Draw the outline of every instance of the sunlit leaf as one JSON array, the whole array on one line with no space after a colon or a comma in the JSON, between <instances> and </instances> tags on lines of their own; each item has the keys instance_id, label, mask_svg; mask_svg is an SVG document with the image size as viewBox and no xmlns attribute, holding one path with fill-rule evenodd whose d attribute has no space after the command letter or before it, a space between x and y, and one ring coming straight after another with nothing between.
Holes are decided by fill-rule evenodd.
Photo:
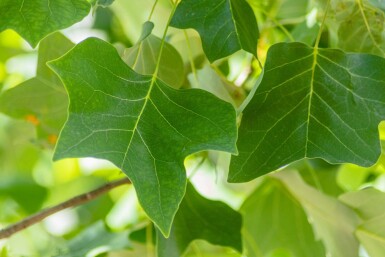
<instances>
[{"instance_id":1,"label":"sunlit leaf","mask_svg":"<svg viewBox=\"0 0 385 257\"><path fill-rule=\"evenodd\" d=\"M281 256L287 256L306 257L310 256L317 257L325 257L325 251L321 242L316 240L307 216L300 204L291 194L283 184L275 179L268 178L247 198L241 209L244 219L243 234L245 249L245 255L249 257L255 257L276 256L269 253L275 252L286 253Z\"/></svg>"},{"instance_id":2,"label":"sunlit leaf","mask_svg":"<svg viewBox=\"0 0 385 257\"><path fill-rule=\"evenodd\" d=\"M192 185L188 184L185 196L175 217L170 234L169 238L164 238L162 234L158 233L157 250L159 257L177 257L182 256L189 244L194 240L199 239L203 239L213 244L232 247L242 253L242 244L241 233L242 219L240 214L221 202L208 200L199 195Z\"/></svg>"},{"instance_id":3,"label":"sunlit leaf","mask_svg":"<svg viewBox=\"0 0 385 257\"><path fill-rule=\"evenodd\" d=\"M306 213L313 227L316 236L323 241L327 252L328 252L335 257L344 257L349 256L354 257L358 257L358 242L354 235L354 232L360 220L353 211L340 202L335 198L325 195L306 184L296 172L288 171L284 171L273 176L282 182L293 197L299 202Z\"/></svg>"},{"instance_id":4,"label":"sunlit leaf","mask_svg":"<svg viewBox=\"0 0 385 257\"><path fill-rule=\"evenodd\" d=\"M13 29L29 42L31 46L35 47L42 38L55 31L68 27L84 18L88 13L91 5L85 0L73 0L69 1L65 0L4 0L0 2L0 32L6 29Z\"/></svg>"},{"instance_id":5,"label":"sunlit leaf","mask_svg":"<svg viewBox=\"0 0 385 257\"><path fill-rule=\"evenodd\" d=\"M294 161L304 158L321 158L331 163L352 163L363 166L373 165L381 154L378 125L385 117L385 59L376 56L363 54L347 54L339 50L327 49L315 49L300 43L280 43L271 47L269 51L262 81L243 113L238 142L239 156L233 156L230 168L229 180L233 182L247 181L277 169Z\"/></svg>"},{"instance_id":6,"label":"sunlit leaf","mask_svg":"<svg viewBox=\"0 0 385 257\"><path fill-rule=\"evenodd\" d=\"M242 49L256 55L257 42L259 35L256 19L251 8L245 0L182 0L179 4L173 17L171 24L172 26L183 29L189 28L193 28L198 31L202 39L203 48L206 55L211 62L229 55L237 51Z\"/></svg>"},{"instance_id":7,"label":"sunlit leaf","mask_svg":"<svg viewBox=\"0 0 385 257\"><path fill-rule=\"evenodd\" d=\"M356 212L363 220L362 224L356 230L355 234L364 247L370 255L372 257L382 257L385 250L385 216L384 210L385 202L385 193L372 188L368 188L360 191L347 193L341 196L340 200L349 206L353 208Z\"/></svg>"},{"instance_id":8,"label":"sunlit leaf","mask_svg":"<svg viewBox=\"0 0 385 257\"><path fill-rule=\"evenodd\" d=\"M123 59L132 69L141 74L150 75L154 73L157 65L157 61L159 57L159 53L162 43L161 39L151 34L153 23L144 23L142 35L139 42L132 47L125 50L124 52ZM180 88L184 80L184 65L182 59L173 46L166 42L164 42L158 73L158 78L175 88Z\"/></svg>"},{"instance_id":9,"label":"sunlit leaf","mask_svg":"<svg viewBox=\"0 0 385 257\"><path fill-rule=\"evenodd\" d=\"M51 35L42 41L39 47L39 56L36 77L26 81L19 85L6 91L0 95L0 111L14 118L23 119L33 124L37 130L37 139L49 147L55 145L59 132L65 121L67 115L68 97L62 84L59 78L46 66L46 62L58 58L75 45L60 33L56 33Z\"/></svg>"},{"instance_id":10,"label":"sunlit leaf","mask_svg":"<svg viewBox=\"0 0 385 257\"><path fill-rule=\"evenodd\" d=\"M49 64L63 80L71 98L69 117L61 133L54 159L70 157L93 157L107 159L123 170L134 184L140 202L145 211L166 236L170 233L171 223L185 192L186 176L183 161L186 156L195 152L209 149L236 152L235 142L236 136L235 111L231 105L202 90L175 90L154 77L137 74L123 62L112 45L91 37L79 44L63 57Z\"/></svg>"}]
</instances>

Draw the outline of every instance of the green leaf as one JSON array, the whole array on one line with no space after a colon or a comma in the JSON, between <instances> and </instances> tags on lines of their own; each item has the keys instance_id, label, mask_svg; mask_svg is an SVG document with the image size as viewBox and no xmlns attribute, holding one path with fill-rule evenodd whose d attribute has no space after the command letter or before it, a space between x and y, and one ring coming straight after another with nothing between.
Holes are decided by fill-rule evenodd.
<instances>
[{"instance_id":1,"label":"green leaf","mask_svg":"<svg viewBox=\"0 0 385 257\"><path fill-rule=\"evenodd\" d=\"M50 33L70 26L75 23L80 21L89 13L90 5L86 0L73 0L69 1L65 0L54 0L50 1L44 0L4 0L0 2L0 32L7 29L13 29L23 37L32 47L36 47L39 41Z\"/></svg>"},{"instance_id":2,"label":"green leaf","mask_svg":"<svg viewBox=\"0 0 385 257\"><path fill-rule=\"evenodd\" d=\"M277 169L294 161L304 158L321 158L331 163L343 163L348 162L363 166L370 166L374 164L380 155L381 151L378 132L378 125L385 116L385 59L376 56L364 54L347 54L339 50L327 49L315 49L300 43L281 43L273 46L269 50L262 80L253 97L243 112L242 122L239 131L238 147L240 154L232 157L229 177L229 181L236 182L247 181Z\"/></svg>"},{"instance_id":3,"label":"green leaf","mask_svg":"<svg viewBox=\"0 0 385 257\"><path fill-rule=\"evenodd\" d=\"M350 192L343 195L339 197L341 201L352 208L365 220L371 219L380 216L384 214L384 209L383 207L385 203L385 193L373 188L368 188L363 190L354 192Z\"/></svg>"},{"instance_id":4,"label":"green leaf","mask_svg":"<svg viewBox=\"0 0 385 257\"><path fill-rule=\"evenodd\" d=\"M162 234L158 233L157 250L159 257L177 257L182 256L189 244L194 240L199 239L203 239L213 244L232 247L242 253L242 244L241 233L242 219L241 215L222 202L209 200L203 197L195 190L193 186L189 183L187 186L186 194L175 217L170 234L169 239L163 238Z\"/></svg>"},{"instance_id":5,"label":"green leaf","mask_svg":"<svg viewBox=\"0 0 385 257\"><path fill-rule=\"evenodd\" d=\"M198 31L201 37L204 51L210 62L227 56L241 49L251 53L256 56L257 43L259 35L258 26L253 11L249 5L245 0L182 0L179 4L173 17L170 25L182 29L192 28Z\"/></svg>"},{"instance_id":6,"label":"green leaf","mask_svg":"<svg viewBox=\"0 0 385 257\"><path fill-rule=\"evenodd\" d=\"M373 188L368 188L360 191L347 193L341 196L340 200L355 210L356 212L363 220L362 224L356 230L355 234L361 243L370 255L372 257L382 257L385 250L385 217L384 213L385 193L382 192Z\"/></svg>"},{"instance_id":7,"label":"green leaf","mask_svg":"<svg viewBox=\"0 0 385 257\"><path fill-rule=\"evenodd\" d=\"M141 74L150 75L154 73L156 68L162 43L162 39L150 34L154 23L148 22L144 24L141 39L139 42L132 47L125 50L123 55L123 59L132 69ZM164 44L157 77L169 85L175 88L180 88L184 80L184 66L182 58L174 47L165 41Z\"/></svg>"},{"instance_id":8,"label":"green leaf","mask_svg":"<svg viewBox=\"0 0 385 257\"><path fill-rule=\"evenodd\" d=\"M212 93L223 100L228 102L235 106L239 106L244 98L245 93L242 89L220 78L218 75L210 66L206 65L201 69L196 71L196 76L192 73L188 75L188 79L190 83L193 88L199 88L204 89Z\"/></svg>"},{"instance_id":9,"label":"green leaf","mask_svg":"<svg viewBox=\"0 0 385 257\"><path fill-rule=\"evenodd\" d=\"M86 256L91 257L101 256L101 254L130 248L131 246L129 240L127 231L121 232L112 232L108 230L103 222L100 221L90 226L68 242L68 245L64 248L60 250L62 253L54 256L59 257L82 257Z\"/></svg>"},{"instance_id":10,"label":"green leaf","mask_svg":"<svg viewBox=\"0 0 385 257\"><path fill-rule=\"evenodd\" d=\"M91 0L91 4L94 6L108 7L109 5L114 4L112 3L116 0Z\"/></svg>"},{"instance_id":11,"label":"green leaf","mask_svg":"<svg viewBox=\"0 0 385 257\"><path fill-rule=\"evenodd\" d=\"M325 257L325 251L322 243L316 240L307 216L300 204L280 181L272 178L267 178L246 200L241 208L241 213L243 213L244 223L242 234L244 239L245 250L244 254L249 257L282 256L309 257L307 256L318 257ZM271 253L280 251L283 255L273 255Z\"/></svg>"},{"instance_id":12,"label":"green leaf","mask_svg":"<svg viewBox=\"0 0 385 257\"><path fill-rule=\"evenodd\" d=\"M357 228L357 230L355 234L361 243L367 251L371 257L383 257L385 250L385 220L384 222L385 215L383 215L365 222Z\"/></svg>"},{"instance_id":13,"label":"green leaf","mask_svg":"<svg viewBox=\"0 0 385 257\"><path fill-rule=\"evenodd\" d=\"M346 51L353 52L363 52L377 54L381 56L385 56L385 44L383 35L385 30L385 16L383 12L376 8L365 5L357 1L352 11L341 23L338 29L338 47Z\"/></svg>"},{"instance_id":14,"label":"green leaf","mask_svg":"<svg viewBox=\"0 0 385 257\"><path fill-rule=\"evenodd\" d=\"M24 177L20 175L7 178L4 176L0 182L0 194L2 197L6 196L11 197L28 213L33 213L39 210L44 202L47 196L47 189L37 184L33 179L28 177Z\"/></svg>"},{"instance_id":15,"label":"green leaf","mask_svg":"<svg viewBox=\"0 0 385 257\"><path fill-rule=\"evenodd\" d=\"M134 184L140 203L149 216L166 236L169 234L173 218L184 195L186 184L186 177L183 161L186 156L196 152L209 149L232 152L236 152L235 142L236 136L235 111L231 105L202 90L175 90L154 77L137 74L124 63L113 46L99 39L91 38L79 44L63 57L49 64L63 80L70 97L69 117L61 133L54 157L55 160L70 157L93 157L107 159L123 170Z\"/></svg>"},{"instance_id":16,"label":"green leaf","mask_svg":"<svg viewBox=\"0 0 385 257\"><path fill-rule=\"evenodd\" d=\"M46 64L46 62L57 58L61 56L75 45L60 33L54 33L43 40L39 47L39 53L36 77L26 81L19 85L4 92L0 97L0 112L18 119L24 119L34 124L37 130L37 138L43 143L49 146L54 145L67 116L68 97L60 80L55 73L50 70Z\"/></svg>"},{"instance_id":17,"label":"green leaf","mask_svg":"<svg viewBox=\"0 0 385 257\"><path fill-rule=\"evenodd\" d=\"M293 195L302 206L311 222L316 235L318 238L322 239L327 250L333 257L344 257L349 256L353 257L358 256L358 242L354 236L354 232L360 220L352 210L334 198L323 194L305 183L303 181L297 172L288 171L284 171L272 176L281 181L292 195Z\"/></svg>"}]
</instances>

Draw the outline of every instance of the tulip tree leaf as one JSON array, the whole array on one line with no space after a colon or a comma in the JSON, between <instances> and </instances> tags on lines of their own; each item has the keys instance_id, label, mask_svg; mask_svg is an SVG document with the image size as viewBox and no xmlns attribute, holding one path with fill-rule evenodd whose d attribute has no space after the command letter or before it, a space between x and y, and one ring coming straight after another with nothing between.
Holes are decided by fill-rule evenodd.
<instances>
[{"instance_id":1,"label":"tulip tree leaf","mask_svg":"<svg viewBox=\"0 0 385 257\"><path fill-rule=\"evenodd\" d=\"M55 73L50 70L46 64L46 62L57 58L61 56L75 45L60 33L55 33L42 40L39 48L39 53L36 77L28 80L4 92L0 97L0 112L18 119L24 119L35 125L37 132L37 140L44 145L50 146L54 145L67 116L68 101L68 97L60 80Z\"/></svg>"},{"instance_id":2,"label":"tulip tree leaf","mask_svg":"<svg viewBox=\"0 0 385 257\"><path fill-rule=\"evenodd\" d=\"M209 200L201 196L194 188L191 184L188 184L185 196L175 217L169 238L164 238L159 232L157 236L157 251L159 257L177 257L182 256L189 244L194 240L199 239L203 239L213 244L232 247L242 253L242 242L241 235L242 219L241 215L222 202Z\"/></svg>"},{"instance_id":3,"label":"tulip tree leaf","mask_svg":"<svg viewBox=\"0 0 385 257\"><path fill-rule=\"evenodd\" d=\"M306 257L310 256L325 257L325 251L321 242L316 239L306 214L299 202L293 197L285 186L280 181L268 177L245 201L240 210L243 214L244 220L243 230L245 250L244 254L249 257L256 257L271 256L270 253L277 251L286 252L287 256Z\"/></svg>"},{"instance_id":4,"label":"tulip tree leaf","mask_svg":"<svg viewBox=\"0 0 385 257\"><path fill-rule=\"evenodd\" d=\"M124 52L123 59L132 69L141 74L147 74L145 75L153 74L156 68L162 43L161 39L151 34L150 34L154 25L150 22L146 22L143 27L142 35L139 42L132 47L125 50ZM175 88L180 88L184 80L184 66L182 58L174 47L168 43L164 42L158 73L158 78Z\"/></svg>"},{"instance_id":5,"label":"tulip tree leaf","mask_svg":"<svg viewBox=\"0 0 385 257\"><path fill-rule=\"evenodd\" d=\"M272 177L277 178L286 188L290 192L291 196L297 200L305 211L309 221L310 219L316 237L322 240L329 255L335 257L346 257L344 256L358 257L358 253L359 243L354 235L354 231L358 225L360 220L352 209L343 204L335 198L324 194L318 191L304 182L298 172L287 170L286 171L275 173Z\"/></svg>"},{"instance_id":6,"label":"tulip tree leaf","mask_svg":"<svg viewBox=\"0 0 385 257\"><path fill-rule=\"evenodd\" d=\"M89 13L90 5L87 0L73 0L69 1L65 0L4 0L0 2L0 32L7 29L11 29L14 30L22 36L32 47L36 47L40 40L52 32L71 26L71 25L80 21Z\"/></svg>"},{"instance_id":7,"label":"tulip tree leaf","mask_svg":"<svg viewBox=\"0 0 385 257\"><path fill-rule=\"evenodd\" d=\"M341 201L355 210L358 215L362 218L362 222L355 232L355 235L369 254L374 257L382 257L385 249L385 222L384 218L385 216L383 207L385 203L385 193L373 188L367 188L360 191L346 193L340 197Z\"/></svg>"},{"instance_id":8,"label":"tulip tree leaf","mask_svg":"<svg viewBox=\"0 0 385 257\"><path fill-rule=\"evenodd\" d=\"M256 48L259 35L258 26L253 11L249 5L245 0L182 0L178 6L171 22L171 26L183 29L192 28L198 31L201 37L204 51L210 62L227 56L241 49L256 55Z\"/></svg>"},{"instance_id":9,"label":"tulip tree leaf","mask_svg":"<svg viewBox=\"0 0 385 257\"><path fill-rule=\"evenodd\" d=\"M281 43L273 46L269 50L262 80L253 97L243 112L242 123L239 130L238 147L240 154L232 158L229 176L229 180L234 182L247 181L277 169L294 161L304 158L321 158L331 163L352 163L363 166L372 166L381 154L378 126L385 116L385 59L380 57L366 54L347 54L339 50L327 49L315 49L300 43Z\"/></svg>"},{"instance_id":10,"label":"tulip tree leaf","mask_svg":"<svg viewBox=\"0 0 385 257\"><path fill-rule=\"evenodd\" d=\"M173 218L184 195L186 184L186 177L183 161L186 156L196 152L209 149L232 152L236 152L235 144L237 132L235 118L235 111L231 105L202 90L175 90L153 76L138 74L125 64L113 46L99 39L91 38L79 44L64 56L49 64L63 80L70 97L69 117L61 133L54 157L58 159L69 157L93 157L107 159L123 170L134 184L140 203L148 215L167 237Z\"/></svg>"}]
</instances>

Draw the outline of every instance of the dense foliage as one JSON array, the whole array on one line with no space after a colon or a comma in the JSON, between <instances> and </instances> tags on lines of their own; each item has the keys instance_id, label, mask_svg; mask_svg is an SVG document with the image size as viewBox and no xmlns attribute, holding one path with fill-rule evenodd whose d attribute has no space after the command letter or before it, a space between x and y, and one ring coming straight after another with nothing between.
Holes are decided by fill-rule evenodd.
<instances>
[{"instance_id":1,"label":"dense foliage","mask_svg":"<svg viewBox=\"0 0 385 257\"><path fill-rule=\"evenodd\" d=\"M312 256L353 257L360 256L383 257L385 250L385 161L381 146L385 131L381 123L385 118L385 5L379 0L148 0L143 1L107 0L0 0L0 209L0 224L5 227L45 208L119 178L129 178L132 185L119 187L82 206L60 212L0 242L0 256L155 256L164 257L191 256L304 257Z\"/></svg>"}]
</instances>

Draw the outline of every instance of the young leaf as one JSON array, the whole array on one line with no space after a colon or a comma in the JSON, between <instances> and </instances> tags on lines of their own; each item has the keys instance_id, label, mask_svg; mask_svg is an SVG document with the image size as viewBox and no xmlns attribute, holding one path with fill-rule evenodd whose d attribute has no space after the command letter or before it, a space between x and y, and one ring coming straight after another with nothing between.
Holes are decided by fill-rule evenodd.
<instances>
[{"instance_id":1,"label":"young leaf","mask_svg":"<svg viewBox=\"0 0 385 257\"><path fill-rule=\"evenodd\" d=\"M161 39L151 34L151 31L153 27L153 23L149 22L146 22L143 27L142 35L139 42L132 47L125 50L122 58L132 69L141 74L149 75L154 73L156 68L162 43ZM184 66L182 58L174 47L168 43L164 42L158 73L158 78L175 88L180 88L184 80Z\"/></svg>"},{"instance_id":2,"label":"young leaf","mask_svg":"<svg viewBox=\"0 0 385 257\"><path fill-rule=\"evenodd\" d=\"M244 219L243 234L245 250L244 254L249 257L256 257L273 256L269 253L276 252L284 252L288 255L281 255L286 256L306 257L310 256L315 257L325 257L325 251L321 242L316 240L311 225L305 212L298 201L294 198L283 184L278 180L271 178L267 178L246 200L240 210L243 214Z\"/></svg>"},{"instance_id":3,"label":"young leaf","mask_svg":"<svg viewBox=\"0 0 385 257\"><path fill-rule=\"evenodd\" d=\"M24 119L34 124L37 130L37 137L39 141L49 146L54 145L67 116L68 97L62 84L59 78L46 66L46 62L57 58L61 56L75 45L60 33L54 33L43 40L39 47L39 53L36 77L26 81L17 86L6 91L0 96L0 112L18 119Z\"/></svg>"},{"instance_id":4,"label":"young leaf","mask_svg":"<svg viewBox=\"0 0 385 257\"><path fill-rule=\"evenodd\" d=\"M257 42L259 35L258 26L253 11L249 5L245 0L182 0L177 8L170 25L182 29L192 28L198 31L201 37L204 51L210 62L227 56L241 49L256 55Z\"/></svg>"},{"instance_id":5,"label":"young leaf","mask_svg":"<svg viewBox=\"0 0 385 257\"><path fill-rule=\"evenodd\" d=\"M164 238L162 234L158 233L157 238L157 251L159 257L177 257L182 256L189 244L194 240L199 239L203 239L213 244L232 247L242 253L242 244L241 233L242 219L241 215L222 202L209 200L201 196L190 183L188 183L185 196L175 217L170 234L168 239Z\"/></svg>"},{"instance_id":6,"label":"young leaf","mask_svg":"<svg viewBox=\"0 0 385 257\"><path fill-rule=\"evenodd\" d=\"M202 90L175 90L153 76L141 75L136 73L124 63L113 46L99 39L91 38L79 44L63 57L49 64L63 80L70 97L69 117L61 133L55 154L54 159L70 157L93 157L107 159L123 170L132 181L136 189L139 201L146 212L164 234L168 236L173 218L184 195L186 184L186 177L183 161L186 156L195 152L209 149L232 152L236 152L235 144L237 131L235 121L235 111L231 105Z\"/></svg>"},{"instance_id":7,"label":"young leaf","mask_svg":"<svg viewBox=\"0 0 385 257\"><path fill-rule=\"evenodd\" d=\"M233 182L247 181L277 169L294 161L304 158L315 158L319 157L331 163L343 163L348 162L364 166L369 166L375 163L381 153L378 131L378 125L385 116L385 59L377 56L362 54L347 54L339 50L325 49L315 49L300 43L280 43L271 47L268 53L266 64L262 81L251 100L244 110L239 133L238 147L240 154L232 157L230 169L229 180Z\"/></svg>"},{"instance_id":8,"label":"young leaf","mask_svg":"<svg viewBox=\"0 0 385 257\"><path fill-rule=\"evenodd\" d=\"M0 32L6 29L12 29L19 33L32 47L36 47L39 41L46 36L54 31L66 28L81 20L89 13L90 5L86 0L70 0L72 1L62 0L4 0L0 2Z\"/></svg>"}]
</instances>

